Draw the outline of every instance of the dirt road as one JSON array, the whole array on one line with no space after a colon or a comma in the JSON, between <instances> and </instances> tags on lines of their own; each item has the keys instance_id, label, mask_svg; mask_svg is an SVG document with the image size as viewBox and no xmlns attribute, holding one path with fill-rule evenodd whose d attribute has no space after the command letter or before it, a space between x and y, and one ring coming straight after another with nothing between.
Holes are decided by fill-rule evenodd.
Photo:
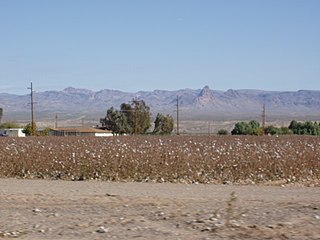
<instances>
[{"instance_id":1,"label":"dirt road","mask_svg":"<svg viewBox=\"0 0 320 240\"><path fill-rule=\"evenodd\" d=\"M274 186L197 185L176 184L164 183L126 183L87 181L78 182L60 181L0 179L0 238L39 239L183 239L320 239L320 188L289 186L282 187Z\"/></svg>"}]
</instances>

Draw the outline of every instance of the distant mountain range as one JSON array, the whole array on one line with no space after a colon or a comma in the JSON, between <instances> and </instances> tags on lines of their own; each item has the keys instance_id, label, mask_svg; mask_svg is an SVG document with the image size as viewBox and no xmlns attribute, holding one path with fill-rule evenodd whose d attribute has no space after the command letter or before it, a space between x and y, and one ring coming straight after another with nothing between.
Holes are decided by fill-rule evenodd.
<instances>
[{"instance_id":1,"label":"distant mountain range","mask_svg":"<svg viewBox=\"0 0 320 240\"><path fill-rule=\"evenodd\" d=\"M108 108L113 107L118 108L124 102L128 103L136 97L145 101L150 108L154 115L158 112L172 114L176 115L177 95L179 99L179 110L182 118L190 120L197 120L214 119L218 120L237 119L247 119L261 116L263 106L265 103L267 115L271 118L296 119L316 119L320 120L320 90L280 91L244 90L233 90L221 91L213 90L206 86L201 89L184 89L173 91L160 90L148 91L140 91L135 93L131 93L107 89L99 91L93 91L86 89L80 89L69 87L61 91L54 91L36 92L34 96L35 104L35 109L37 116L51 116L55 113L70 115L79 114L98 119L104 116ZM30 110L30 95L16 95L4 93L0 93L0 106L4 111L4 115L13 116L19 120L28 119Z\"/></svg>"}]
</instances>

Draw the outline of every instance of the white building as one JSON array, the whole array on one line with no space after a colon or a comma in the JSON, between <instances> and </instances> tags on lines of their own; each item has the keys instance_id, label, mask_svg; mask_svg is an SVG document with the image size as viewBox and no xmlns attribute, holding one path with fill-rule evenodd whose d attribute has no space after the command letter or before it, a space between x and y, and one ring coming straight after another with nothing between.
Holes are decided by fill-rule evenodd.
<instances>
[{"instance_id":1,"label":"white building","mask_svg":"<svg viewBox=\"0 0 320 240\"><path fill-rule=\"evenodd\" d=\"M26 136L25 133L21 132L23 131L23 128L12 128L8 129L4 129L0 130L1 135L5 136L16 137L24 137Z\"/></svg>"},{"instance_id":2,"label":"white building","mask_svg":"<svg viewBox=\"0 0 320 240\"><path fill-rule=\"evenodd\" d=\"M49 135L54 136L89 136L104 137L113 136L112 132L107 130L103 130L92 128L82 127L78 127L80 128L54 128L50 129L50 131Z\"/></svg>"}]
</instances>

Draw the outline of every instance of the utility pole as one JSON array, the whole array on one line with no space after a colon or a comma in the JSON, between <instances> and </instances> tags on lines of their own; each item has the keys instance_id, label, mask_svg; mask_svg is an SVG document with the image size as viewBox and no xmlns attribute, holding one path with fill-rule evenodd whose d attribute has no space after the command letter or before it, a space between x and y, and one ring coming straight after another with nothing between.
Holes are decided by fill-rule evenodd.
<instances>
[{"instance_id":1,"label":"utility pole","mask_svg":"<svg viewBox=\"0 0 320 240\"><path fill-rule=\"evenodd\" d=\"M265 132L265 127L266 117L266 113L265 104L263 104L262 119L262 129L263 133L262 133L264 136Z\"/></svg>"},{"instance_id":2,"label":"utility pole","mask_svg":"<svg viewBox=\"0 0 320 240\"><path fill-rule=\"evenodd\" d=\"M31 85L30 88L27 88L31 90L31 95L30 93L31 99L31 136L34 135L36 129L34 128L36 128L34 116L34 96L33 85L31 81Z\"/></svg>"},{"instance_id":3,"label":"utility pole","mask_svg":"<svg viewBox=\"0 0 320 240\"><path fill-rule=\"evenodd\" d=\"M176 105L177 109L176 108L177 114L177 135L180 135L179 130L179 96L177 96L176 103L177 101Z\"/></svg>"},{"instance_id":4,"label":"utility pole","mask_svg":"<svg viewBox=\"0 0 320 240\"><path fill-rule=\"evenodd\" d=\"M58 116L56 112L55 117L55 128L58 128Z\"/></svg>"},{"instance_id":5,"label":"utility pole","mask_svg":"<svg viewBox=\"0 0 320 240\"><path fill-rule=\"evenodd\" d=\"M135 107L134 114L134 134L137 134L138 132L138 101L137 97L135 97L134 102Z\"/></svg>"}]
</instances>

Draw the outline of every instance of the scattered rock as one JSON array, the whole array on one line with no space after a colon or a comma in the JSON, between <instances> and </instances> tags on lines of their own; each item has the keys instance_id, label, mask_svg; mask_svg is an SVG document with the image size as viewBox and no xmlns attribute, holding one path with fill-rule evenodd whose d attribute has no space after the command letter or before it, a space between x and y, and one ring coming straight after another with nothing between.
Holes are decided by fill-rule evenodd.
<instances>
[{"instance_id":1,"label":"scattered rock","mask_svg":"<svg viewBox=\"0 0 320 240\"><path fill-rule=\"evenodd\" d=\"M0 237L16 238L17 238L23 233L20 231L4 232L2 232L0 231Z\"/></svg>"},{"instance_id":2,"label":"scattered rock","mask_svg":"<svg viewBox=\"0 0 320 240\"><path fill-rule=\"evenodd\" d=\"M51 213L47 216L50 217L58 217L60 215L57 213Z\"/></svg>"},{"instance_id":3,"label":"scattered rock","mask_svg":"<svg viewBox=\"0 0 320 240\"><path fill-rule=\"evenodd\" d=\"M206 228L201 229L201 233L202 232L212 231L213 230L209 227L204 227Z\"/></svg>"},{"instance_id":4,"label":"scattered rock","mask_svg":"<svg viewBox=\"0 0 320 240\"><path fill-rule=\"evenodd\" d=\"M118 195L106 193L106 196L111 197L116 197Z\"/></svg>"},{"instance_id":5,"label":"scattered rock","mask_svg":"<svg viewBox=\"0 0 320 240\"><path fill-rule=\"evenodd\" d=\"M36 208L32 210L32 212L37 213L41 213L42 211L40 209Z\"/></svg>"},{"instance_id":6,"label":"scattered rock","mask_svg":"<svg viewBox=\"0 0 320 240\"><path fill-rule=\"evenodd\" d=\"M97 233L105 233L109 231L106 227L102 226L100 226L99 229L96 230Z\"/></svg>"}]
</instances>

